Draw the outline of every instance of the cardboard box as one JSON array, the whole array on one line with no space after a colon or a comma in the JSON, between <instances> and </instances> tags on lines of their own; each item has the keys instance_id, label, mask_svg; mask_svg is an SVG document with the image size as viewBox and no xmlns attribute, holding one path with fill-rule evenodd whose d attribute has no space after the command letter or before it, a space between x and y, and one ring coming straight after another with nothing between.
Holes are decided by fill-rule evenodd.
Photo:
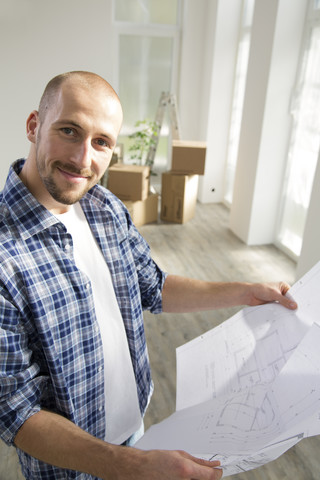
<instances>
[{"instance_id":1,"label":"cardboard box","mask_svg":"<svg viewBox=\"0 0 320 480\"><path fill-rule=\"evenodd\" d=\"M139 226L150 223L158 221L158 203L159 195L155 193L150 193L146 200L133 202L131 201L126 201L122 202L126 205L135 226Z\"/></svg>"},{"instance_id":2,"label":"cardboard box","mask_svg":"<svg viewBox=\"0 0 320 480\"><path fill-rule=\"evenodd\" d=\"M161 207L161 219L165 221L179 223L185 223L194 217L197 199L198 187L198 175L181 175L170 171L162 174L162 184Z\"/></svg>"},{"instance_id":3,"label":"cardboard box","mask_svg":"<svg viewBox=\"0 0 320 480\"><path fill-rule=\"evenodd\" d=\"M206 147L206 143L202 142L190 141L186 141L174 140L172 143L172 166L171 170L176 173L192 175L193 174L200 175L204 175L205 169Z\"/></svg>"},{"instance_id":4,"label":"cardboard box","mask_svg":"<svg viewBox=\"0 0 320 480\"><path fill-rule=\"evenodd\" d=\"M99 184L106 188L109 188L107 187L108 183L108 171L110 167L118 163L119 163L119 158L117 154L113 153L109 166L102 177L101 178L99 182Z\"/></svg>"},{"instance_id":5,"label":"cardboard box","mask_svg":"<svg viewBox=\"0 0 320 480\"><path fill-rule=\"evenodd\" d=\"M107 184L109 190L122 200L129 201L139 201L147 199L149 190L150 168L149 166L128 165L116 163L108 169L108 179Z\"/></svg>"}]
</instances>

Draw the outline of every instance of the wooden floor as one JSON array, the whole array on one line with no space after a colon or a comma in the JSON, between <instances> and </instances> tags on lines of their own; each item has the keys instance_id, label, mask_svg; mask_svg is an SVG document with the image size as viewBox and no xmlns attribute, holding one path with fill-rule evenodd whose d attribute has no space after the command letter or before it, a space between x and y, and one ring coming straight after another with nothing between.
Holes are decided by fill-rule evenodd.
<instances>
[{"instance_id":1,"label":"wooden floor","mask_svg":"<svg viewBox=\"0 0 320 480\"><path fill-rule=\"evenodd\" d=\"M238 239L228 228L228 211L223 205L217 204L202 205L198 203L195 218L184 225L159 223L143 226L139 229L150 245L154 258L164 270L173 273L204 279L220 281L236 280L253 281L265 281L284 280L291 284L295 282L295 263L273 246L248 247ZM148 313L145 314L145 325L155 390L145 420L146 428L162 420L175 411L175 351L176 347L212 328L235 313L239 309L231 308L225 310L195 314L163 314L155 316ZM233 480L320 480L320 437L304 440L275 461L252 471L233 476Z\"/></svg>"}]
</instances>

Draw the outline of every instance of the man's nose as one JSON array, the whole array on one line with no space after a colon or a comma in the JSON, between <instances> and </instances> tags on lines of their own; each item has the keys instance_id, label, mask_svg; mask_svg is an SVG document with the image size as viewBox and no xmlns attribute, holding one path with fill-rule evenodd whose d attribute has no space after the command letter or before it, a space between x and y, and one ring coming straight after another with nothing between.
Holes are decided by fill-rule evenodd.
<instances>
[{"instance_id":1,"label":"man's nose","mask_svg":"<svg viewBox=\"0 0 320 480\"><path fill-rule=\"evenodd\" d=\"M78 168L82 169L91 167L92 159L92 149L91 142L88 138L77 145L76 151L73 152L72 159L77 166Z\"/></svg>"}]
</instances>

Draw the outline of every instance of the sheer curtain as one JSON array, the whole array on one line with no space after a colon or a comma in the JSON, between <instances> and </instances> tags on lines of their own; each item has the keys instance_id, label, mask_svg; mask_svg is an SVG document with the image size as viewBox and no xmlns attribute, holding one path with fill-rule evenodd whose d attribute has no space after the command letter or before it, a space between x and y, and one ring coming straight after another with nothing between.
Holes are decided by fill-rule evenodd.
<instances>
[{"instance_id":1,"label":"sheer curtain","mask_svg":"<svg viewBox=\"0 0 320 480\"><path fill-rule=\"evenodd\" d=\"M250 32L252 21L254 5L254 0L243 0L243 10L240 30L239 41L235 73L234 85L230 123L230 127L227 152L224 192L224 202L228 205L232 204L234 182L237 159L241 124L244 97L250 44Z\"/></svg>"},{"instance_id":2,"label":"sheer curtain","mask_svg":"<svg viewBox=\"0 0 320 480\"><path fill-rule=\"evenodd\" d=\"M289 147L286 177L278 236L278 244L295 258L299 257L301 249L304 229L318 156L320 143L320 31L319 0L313 0L313 8L311 17L307 25L307 29L304 52L302 57L300 69L293 99L291 112L293 119L291 135Z\"/></svg>"}]
</instances>

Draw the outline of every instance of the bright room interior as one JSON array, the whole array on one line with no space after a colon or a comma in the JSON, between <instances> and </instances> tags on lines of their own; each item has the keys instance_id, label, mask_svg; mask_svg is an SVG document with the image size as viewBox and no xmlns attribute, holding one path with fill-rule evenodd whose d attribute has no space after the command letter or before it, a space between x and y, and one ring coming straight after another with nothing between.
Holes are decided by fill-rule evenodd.
<instances>
[{"instance_id":1,"label":"bright room interior","mask_svg":"<svg viewBox=\"0 0 320 480\"><path fill-rule=\"evenodd\" d=\"M94 71L108 80L119 94L124 108L124 122L119 141L124 147L124 162L128 161L128 135L134 131L135 121L154 118L162 90L175 93L182 140L206 142L205 172L199 179L198 200L194 219L182 225L160 222L139 227L162 267L184 275L223 280L271 281L281 279L293 283L308 271L320 258L320 225L318 217L320 198L320 166L319 157L320 135L320 0L150 0L46 0L12 0L0 4L0 29L2 66L0 102L2 112L0 129L3 154L0 176L0 189L4 184L10 163L28 154L28 144L25 134L25 121L29 113L38 106L39 95L50 78L65 71L78 70ZM234 313L234 308L223 312L181 316L181 332L173 329L164 313L155 319L146 314L146 328L156 391L146 418L147 425L159 421L175 410L175 347L213 327ZM315 480L319 478L318 438L303 441L275 462L252 473L236 475L234 479L287 480ZM162 172L170 169L172 137L169 118L166 114L155 158L156 175L151 181L158 190ZM18 480L15 455L0 444L0 471L11 463L12 480Z\"/></svg>"}]
</instances>

